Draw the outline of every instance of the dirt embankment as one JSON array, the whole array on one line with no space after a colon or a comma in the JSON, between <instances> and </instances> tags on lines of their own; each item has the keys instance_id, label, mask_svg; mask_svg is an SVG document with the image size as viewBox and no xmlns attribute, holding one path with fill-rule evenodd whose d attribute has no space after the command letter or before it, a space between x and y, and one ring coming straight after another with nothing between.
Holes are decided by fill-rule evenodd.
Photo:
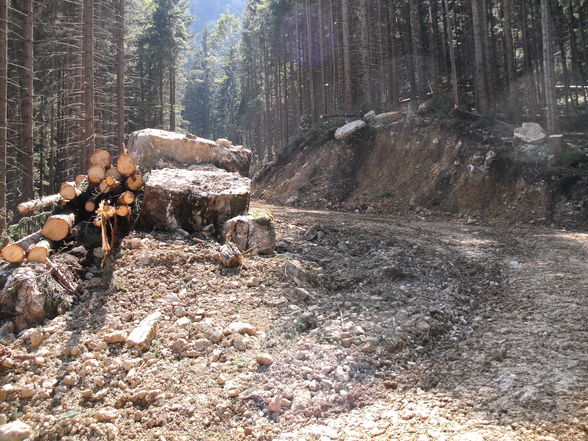
<instances>
[{"instance_id":1,"label":"dirt embankment","mask_svg":"<svg viewBox=\"0 0 588 441\"><path fill-rule=\"evenodd\" d=\"M371 125L344 141L334 140L334 129L306 137L257 174L254 184L254 195L268 201L303 207L330 208L378 213L428 212L481 220L485 222L502 221L562 225L585 225L588 221L588 168L586 164L586 152L570 143L565 144L555 161L547 145L522 145L512 139L512 126L500 125L485 129L475 127L471 122L441 121L407 118L397 123L383 126Z\"/></svg>"}]
</instances>

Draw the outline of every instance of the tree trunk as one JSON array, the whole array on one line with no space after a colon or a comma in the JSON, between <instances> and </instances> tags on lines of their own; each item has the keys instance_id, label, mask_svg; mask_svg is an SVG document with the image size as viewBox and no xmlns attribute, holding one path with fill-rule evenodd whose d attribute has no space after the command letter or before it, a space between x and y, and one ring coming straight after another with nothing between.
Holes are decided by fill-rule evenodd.
<instances>
[{"instance_id":1,"label":"tree trunk","mask_svg":"<svg viewBox=\"0 0 588 441\"><path fill-rule=\"evenodd\" d=\"M119 153L124 153L125 121L125 99L124 95L125 91L124 86L125 67L124 54L125 14L125 0L118 0L117 23L117 98L118 124L117 141Z\"/></svg>"},{"instance_id":2,"label":"tree trunk","mask_svg":"<svg viewBox=\"0 0 588 441\"><path fill-rule=\"evenodd\" d=\"M345 104L345 110L350 111L353 107L352 77L351 64L351 35L349 17L349 0L342 0L342 17L343 39L344 76Z\"/></svg>"},{"instance_id":3,"label":"tree trunk","mask_svg":"<svg viewBox=\"0 0 588 441\"><path fill-rule=\"evenodd\" d=\"M557 132L558 128L557 105L555 83L555 79L554 60L552 44L552 31L551 6L549 0L541 0L541 21L542 27L543 49L544 90L546 111L547 130L549 134L553 134Z\"/></svg>"},{"instance_id":4,"label":"tree trunk","mask_svg":"<svg viewBox=\"0 0 588 441\"><path fill-rule=\"evenodd\" d=\"M172 65L170 68L169 76L170 86L169 85L170 93L170 131L175 132L176 130L176 116L175 111L176 101L175 78L176 74L175 72L175 68L172 60Z\"/></svg>"},{"instance_id":5,"label":"tree trunk","mask_svg":"<svg viewBox=\"0 0 588 441\"><path fill-rule=\"evenodd\" d=\"M506 66L509 91L509 99L506 101L510 104L509 108L514 120L518 122L520 118L520 113L516 82L516 75L514 57L514 50L512 28L512 0L503 0L504 20L504 28L505 50Z\"/></svg>"},{"instance_id":6,"label":"tree trunk","mask_svg":"<svg viewBox=\"0 0 588 441\"><path fill-rule=\"evenodd\" d=\"M485 70L484 53L485 49L484 42L484 32L482 16L482 10L480 0L472 0L472 22L474 41L474 80L477 104L479 113L484 114L488 113L490 110L485 77Z\"/></svg>"},{"instance_id":7,"label":"tree trunk","mask_svg":"<svg viewBox=\"0 0 588 441\"><path fill-rule=\"evenodd\" d=\"M84 110L85 116L84 120L85 156L88 162L95 149L95 121L94 98L94 61L93 46L94 42L93 21L93 12L94 14L93 0L84 0L83 19L83 66L84 78L83 82L84 88Z\"/></svg>"},{"instance_id":8,"label":"tree trunk","mask_svg":"<svg viewBox=\"0 0 588 441\"><path fill-rule=\"evenodd\" d=\"M306 0L305 10L307 39L307 56L309 76L310 104L310 109L313 122L316 122L318 118L315 84L315 74L312 41L312 22L311 11L308 0Z\"/></svg>"},{"instance_id":9,"label":"tree trunk","mask_svg":"<svg viewBox=\"0 0 588 441\"><path fill-rule=\"evenodd\" d=\"M368 0L360 0L360 9L359 7L360 14L359 19L360 29L361 47L360 51L361 57L361 74L362 82L361 89L363 90L362 99L362 104L368 107L372 105L372 95L371 91L372 87L369 49L369 35L368 12Z\"/></svg>"},{"instance_id":10,"label":"tree trunk","mask_svg":"<svg viewBox=\"0 0 588 441\"><path fill-rule=\"evenodd\" d=\"M410 21L412 48L412 56L414 69L415 83L415 89L412 96L416 99L413 105L418 105L418 100L423 99L426 95L427 90L424 59L424 54L419 7L419 0L409 0L410 12Z\"/></svg>"},{"instance_id":11,"label":"tree trunk","mask_svg":"<svg viewBox=\"0 0 588 441\"><path fill-rule=\"evenodd\" d=\"M448 29L447 31L449 51L450 56L452 87L453 94L454 100L454 105L456 108L460 105L458 84L457 71L457 67L455 50L454 39L454 27L453 16L449 9L448 4L448 0L444 0L445 14L446 12Z\"/></svg>"},{"instance_id":12,"label":"tree trunk","mask_svg":"<svg viewBox=\"0 0 588 441\"><path fill-rule=\"evenodd\" d=\"M7 11L8 7L6 1L0 1L0 245L4 242L6 227L6 159L7 131L7 61L8 57L7 50Z\"/></svg>"},{"instance_id":13,"label":"tree trunk","mask_svg":"<svg viewBox=\"0 0 588 441\"><path fill-rule=\"evenodd\" d=\"M34 149L33 126L33 23L33 0L24 0L22 4L23 8L24 22L24 42L23 46L24 58L23 90L24 98L22 104L23 130L22 141L23 139L23 159L22 168L24 176L23 178L22 197L26 200L34 198Z\"/></svg>"}]
</instances>

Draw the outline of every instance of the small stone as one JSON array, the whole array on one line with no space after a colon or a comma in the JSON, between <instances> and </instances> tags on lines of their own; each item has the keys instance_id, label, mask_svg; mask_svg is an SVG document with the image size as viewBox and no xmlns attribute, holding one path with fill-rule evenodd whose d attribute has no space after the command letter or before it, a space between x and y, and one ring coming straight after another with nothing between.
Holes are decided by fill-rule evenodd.
<instances>
[{"instance_id":1,"label":"small stone","mask_svg":"<svg viewBox=\"0 0 588 441\"><path fill-rule=\"evenodd\" d=\"M63 379L63 384L67 385L68 386L74 386L76 385L78 380L76 376L74 375L66 375Z\"/></svg>"},{"instance_id":2,"label":"small stone","mask_svg":"<svg viewBox=\"0 0 588 441\"><path fill-rule=\"evenodd\" d=\"M211 343L208 339L204 338L203 338L196 340L193 344L193 350L197 351L201 351L211 345Z\"/></svg>"},{"instance_id":3,"label":"small stone","mask_svg":"<svg viewBox=\"0 0 588 441\"><path fill-rule=\"evenodd\" d=\"M261 280L257 277L250 277L246 282L246 286L249 287L256 287L260 286L261 282Z\"/></svg>"},{"instance_id":4,"label":"small stone","mask_svg":"<svg viewBox=\"0 0 588 441\"><path fill-rule=\"evenodd\" d=\"M236 333L249 335L254 336L258 333L257 332L256 328L252 325L248 323L240 322L232 322L228 327L229 334L230 333Z\"/></svg>"},{"instance_id":5,"label":"small stone","mask_svg":"<svg viewBox=\"0 0 588 441\"><path fill-rule=\"evenodd\" d=\"M182 353L186 348L188 344L187 340L183 338L180 338L173 343L172 348L173 352L177 353L178 354Z\"/></svg>"},{"instance_id":6,"label":"small stone","mask_svg":"<svg viewBox=\"0 0 588 441\"><path fill-rule=\"evenodd\" d=\"M425 321L420 321L416 323L415 328L419 333L424 333L422 334L428 333L430 329L430 324Z\"/></svg>"},{"instance_id":7,"label":"small stone","mask_svg":"<svg viewBox=\"0 0 588 441\"><path fill-rule=\"evenodd\" d=\"M267 366L272 364L274 360L272 356L268 353L262 353L257 356L256 359L259 365L263 366Z\"/></svg>"},{"instance_id":8,"label":"small stone","mask_svg":"<svg viewBox=\"0 0 588 441\"><path fill-rule=\"evenodd\" d=\"M216 328L211 328L213 329L208 329L204 334L207 339L214 343L218 343L223 339L224 335L224 334L220 329Z\"/></svg>"},{"instance_id":9,"label":"small stone","mask_svg":"<svg viewBox=\"0 0 588 441\"><path fill-rule=\"evenodd\" d=\"M144 243L138 238L133 238L129 240L129 247L132 249L137 249L142 248L144 247Z\"/></svg>"},{"instance_id":10,"label":"small stone","mask_svg":"<svg viewBox=\"0 0 588 441\"><path fill-rule=\"evenodd\" d=\"M348 382L350 378L348 373L344 370L342 366L338 366L335 370L334 376L337 381L344 383Z\"/></svg>"},{"instance_id":11,"label":"small stone","mask_svg":"<svg viewBox=\"0 0 588 441\"><path fill-rule=\"evenodd\" d=\"M158 322L161 316L161 312L155 312L144 319L140 322L139 326L134 329L129 336L126 341L129 346L137 346L145 349L149 349L151 342L156 335Z\"/></svg>"},{"instance_id":12,"label":"small stone","mask_svg":"<svg viewBox=\"0 0 588 441\"><path fill-rule=\"evenodd\" d=\"M240 338L234 338L232 342L232 346L236 349L240 351L243 351L247 349L247 345L244 339Z\"/></svg>"},{"instance_id":13,"label":"small stone","mask_svg":"<svg viewBox=\"0 0 588 441\"><path fill-rule=\"evenodd\" d=\"M281 412L282 406L282 398L281 396L277 396L273 399L272 399L268 405L268 409L272 412Z\"/></svg>"},{"instance_id":14,"label":"small stone","mask_svg":"<svg viewBox=\"0 0 588 441\"><path fill-rule=\"evenodd\" d=\"M190 324L191 326L191 322L190 318L186 317L183 317L179 319L173 324L177 327L185 329L189 328Z\"/></svg>"},{"instance_id":15,"label":"small stone","mask_svg":"<svg viewBox=\"0 0 588 441\"><path fill-rule=\"evenodd\" d=\"M41 345L44 339L44 334L43 330L39 328L34 328L36 329L33 329L29 336L29 341L32 347L36 349L37 348Z\"/></svg>"},{"instance_id":16,"label":"small stone","mask_svg":"<svg viewBox=\"0 0 588 441\"><path fill-rule=\"evenodd\" d=\"M31 435L32 431L30 426L22 422L17 420L7 424L0 426L0 441L21 441L25 439Z\"/></svg>"},{"instance_id":17,"label":"small stone","mask_svg":"<svg viewBox=\"0 0 588 441\"><path fill-rule=\"evenodd\" d=\"M121 330L119 331L113 331L106 334L105 334L103 338L105 342L112 344L121 343L125 342L128 336L126 332Z\"/></svg>"},{"instance_id":18,"label":"small stone","mask_svg":"<svg viewBox=\"0 0 588 441\"><path fill-rule=\"evenodd\" d=\"M116 409L108 408L103 408L105 409L100 409L96 411L94 415L96 419L97 420L101 422L106 422L111 421L117 418L118 416L118 412Z\"/></svg>"}]
</instances>

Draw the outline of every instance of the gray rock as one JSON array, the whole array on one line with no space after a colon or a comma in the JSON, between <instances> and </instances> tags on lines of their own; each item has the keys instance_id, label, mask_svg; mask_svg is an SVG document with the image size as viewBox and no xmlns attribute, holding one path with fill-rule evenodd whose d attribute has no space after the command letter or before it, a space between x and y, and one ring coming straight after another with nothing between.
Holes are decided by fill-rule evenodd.
<instances>
[{"instance_id":1,"label":"gray rock","mask_svg":"<svg viewBox=\"0 0 588 441\"><path fill-rule=\"evenodd\" d=\"M148 349L157 332L157 328L158 322L161 316L161 312L155 312L150 315L141 321L139 325L131 332L126 341L129 346L136 346Z\"/></svg>"},{"instance_id":2,"label":"gray rock","mask_svg":"<svg viewBox=\"0 0 588 441\"><path fill-rule=\"evenodd\" d=\"M223 229L223 236L225 241L233 242L242 251L254 249L260 254L270 254L276 249L276 233L274 224L270 215L265 214L260 216L243 215L231 219L226 222Z\"/></svg>"},{"instance_id":3,"label":"gray rock","mask_svg":"<svg viewBox=\"0 0 588 441\"><path fill-rule=\"evenodd\" d=\"M530 122L532 123L523 123L521 127L514 129L514 137L522 141L527 144L536 144L544 142L546 138L547 134L546 132L539 124Z\"/></svg>"},{"instance_id":4,"label":"gray rock","mask_svg":"<svg viewBox=\"0 0 588 441\"><path fill-rule=\"evenodd\" d=\"M335 135L335 139L342 140L352 135L367 126L366 122L362 120L356 120L341 127L337 129Z\"/></svg>"}]
</instances>

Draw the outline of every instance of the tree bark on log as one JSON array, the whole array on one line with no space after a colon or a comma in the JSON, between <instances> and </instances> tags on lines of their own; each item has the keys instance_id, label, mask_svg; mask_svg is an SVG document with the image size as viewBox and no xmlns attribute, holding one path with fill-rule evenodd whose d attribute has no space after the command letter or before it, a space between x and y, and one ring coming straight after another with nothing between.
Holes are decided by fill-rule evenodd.
<instances>
[{"instance_id":1,"label":"tree bark on log","mask_svg":"<svg viewBox=\"0 0 588 441\"><path fill-rule=\"evenodd\" d=\"M54 194L56 195L51 195L38 199L25 202L18 205L18 211L22 214L28 213L46 208L56 204L64 200L60 194Z\"/></svg>"},{"instance_id":2,"label":"tree bark on log","mask_svg":"<svg viewBox=\"0 0 588 441\"><path fill-rule=\"evenodd\" d=\"M70 235L72 227L74 226L76 218L75 213L70 214L54 215L47 220L40 233L47 238L54 241L59 241L65 239Z\"/></svg>"},{"instance_id":3,"label":"tree bark on log","mask_svg":"<svg viewBox=\"0 0 588 441\"><path fill-rule=\"evenodd\" d=\"M12 263L18 263L24 260L26 256L27 251L30 246L35 244L43 239L43 235L39 231L25 237L14 243L10 244L2 249L2 256L5 261Z\"/></svg>"}]
</instances>

